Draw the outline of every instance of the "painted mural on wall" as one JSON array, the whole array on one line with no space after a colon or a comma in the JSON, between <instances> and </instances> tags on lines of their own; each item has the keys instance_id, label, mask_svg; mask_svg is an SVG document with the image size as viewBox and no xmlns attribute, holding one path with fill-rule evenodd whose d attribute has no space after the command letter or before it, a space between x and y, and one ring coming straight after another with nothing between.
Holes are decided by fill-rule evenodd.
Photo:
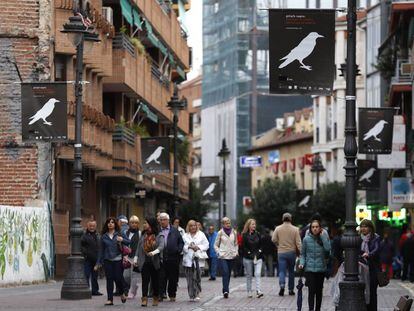
<instances>
[{"instance_id":1,"label":"painted mural on wall","mask_svg":"<svg viewBox=\"0 0 414 311\"><path fill-rule=\"evenodd\" d=\"M49 214L47 207L22 207L6 206L0 205L0 285L12 283L21 283L26 282L41 281L46 279L46 274L50 266L51 250L51 236Z\"/></svg>"}]
</instances>

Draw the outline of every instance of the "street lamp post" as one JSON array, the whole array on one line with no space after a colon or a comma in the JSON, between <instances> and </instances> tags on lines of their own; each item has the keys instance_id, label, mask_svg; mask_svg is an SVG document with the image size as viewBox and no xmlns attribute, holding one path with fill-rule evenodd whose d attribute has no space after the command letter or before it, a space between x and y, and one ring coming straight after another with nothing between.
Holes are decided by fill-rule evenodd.
<instances>
[{"instance_id":1,"label":"street lamp post","mask_svg":"<svg viewBox=\"0 0 414 311\"><path fill-rule=\"evenodd\" d=\"M84 259L81 253L81 237L83 230L81 224L81 213L82 171L82 149L82 90L82 80L83 60L84 42L85 40L93 42L99 41L97 34L88 31L81 16L77 15L69 18L69 22L64 25L62 32L70 35L73 42L76 47L76 68L75 91L75 102L76 106L75 119L74 165L73 166L73 196L74 200L70 230L71 246L71 254L68 258L68 268L61 290L61 299L67 299L74 300L91 298L91 292L87 281L84 274Z\"/></svg>"},{"instance_id":2,"label":"street lamp post","mask_svg":"<svg viewBox=\"0 0 414 311\"><path fill-rule=\"evenodd\" d=\"M366 310L364 295L364 284L359 281L359 268L358 259L360 251L361 240L356 231L357 224L355 218L356 194L356 173L357 167L355 163L357 153L356 132L356 29L357 15L356 0L348 0L347 19L347 50L346 73L346 98L345 141L344 150L346 162L345 169L346 182L345 195L346 212L345 231L342 238L341 243L345 251L344 272L344 281L340 283L340 292L339 311L359 311Z\"/></svg>"},{"instance_id":3,"label":"street lamp post","mask_svg":"<svg viewBox=\"0 0 414 311\"><path fill-rule=\"evenodd\" d=\"M173 218L176 214L176 208L179 203L178 172L177 147L178 125L178 120L179 122L178 115L181 110L185 109L186 105L186 99L179 99L178 94L178 90L176 85L174 85L174 91L173 95L167 105L169 109L173 112L173 157L174 161L173 166L173 194L174 198L171 207L171 215Z\"/></svg>"},{"instance_id":4,"label":"street lamp post","mask_svg":"<svg viewBox=\"0 0 414 311\"><path fill-rule=\"evenodd\" d=\"M222 159L223 167L223 174L222 178L223 186L222 184L223 192L223 204L222 202L223 210L223 217L226 217L226 204L227 206L226 197L226 160L230 154L230 150L227 148L226 141L224 138L222 141L222 147L218 154L218 156ZM220 219L220 214L219 217Z\"/></svg>"},{"instance_id":5,"label":"street lamp post","mask_svg":"<svg viewBox=\"0 0 414 311\"><path fill-rule=\"evenodd\" d=\"M316 174L316 191L318 192L320 187L319 176L320 173L326 171L326 170L323 166L320 155L319 154L315 154L313 162L311 169L311 172L315 172Z\"/></svg>"}]
</instances>

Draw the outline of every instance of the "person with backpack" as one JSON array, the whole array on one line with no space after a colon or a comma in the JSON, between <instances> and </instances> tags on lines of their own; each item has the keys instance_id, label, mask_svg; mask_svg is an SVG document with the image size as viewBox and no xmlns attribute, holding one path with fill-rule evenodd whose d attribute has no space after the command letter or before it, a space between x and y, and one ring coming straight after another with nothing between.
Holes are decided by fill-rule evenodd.
<instances>
[{"instance_id":1,"label":"person with backpack","mask_svg":"<svg viewBox=\"0 0 414 311\"><path fill-rule=\"evenodd\" d=\"M218 232L214 247L217 256L221 263L222 271L222 282L223 286L222 290L224 299L229 297L229 291L230 279L231 273L235 258L238 256L238 249L237 232L233 231L231 224L231 220L227 217L222 218L222 229Z\"/></svg>"},{"instance_id":2,"label":"person with backpack","mask_svg":"<svg viewBox=\"0 0 414 311\"><path fill-rule=\"evenodd\" d=\"M308 301L309 310L321 311L323 291L323 286L325 275L327 269L326 258L329 254L331 249L330 241L322 232L321 224L319 220L313 220L310 226L310 233L306 235L303 241L300 259L299 269L304 269L306 278L306 286L309 288Z\"/></svg>"},{"instance_id":3,"label":"person with backpack","mask_svg":"<svg viewBox=\"0 0 414 311\"><path fill-rule=\"evenodd\" d=\"M255 277L256 283L256 294L258 299L264 296L261 290L261 272L263 260L262 243L261 236L256 230L256 221L253 219L248 219L245 224L242 232L243 262L244 267L246 275L246 284L247 294L249 298L253 298L252 291L252 282L253 272Z\"/></svg>"}]
</instances>

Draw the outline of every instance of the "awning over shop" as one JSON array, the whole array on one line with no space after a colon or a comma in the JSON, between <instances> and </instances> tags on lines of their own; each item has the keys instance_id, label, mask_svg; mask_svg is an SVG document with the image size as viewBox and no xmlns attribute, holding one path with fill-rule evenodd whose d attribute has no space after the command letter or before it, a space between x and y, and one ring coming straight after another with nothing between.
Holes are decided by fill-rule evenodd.
<instances>
[{"instance_id":1,"label":"awning over shop","mask_svg":"<svg viewBox=\"0 0 414 311\"><path fill-rule=\"evenodd\" d=\"M133 23L138 29L142 30L142 27L141 22L142 24L141 18L137 10L135 9L134 8L132 13L133 15Z\"/></svg>"},{"instance_id":2,"label":"awning over shop","mask_svg":"<svg viewBox=\"0 0 414 311\"><path fill-rule=\"evenodd\" d=\"M165 55L169 54L168 53L168 50L166 46L160 41L154 33L152 27L150 23L146 20L145 23L146 28L147 32L147 37L148 39L154 47L156 47Z\"/></svg>"},{"instance_id":3,"label":"awning over shop","mask_svg":"<svg viewBox=\"0 0 414 311\"><path fill-rule=\"evenodd\" d=\"M155 123L158 123L158 117L155 113L150 110L148 106L142 103L141 104L141 108L144 113L145 113L147 118Z\"/></svg>"},{"instance_id":4,"label":"awning over shop","mask_svg":"<svg viewBox=\"0 0 414 311\"><path fill-rule=\"evenodd\" d=\"M128 23L132 25L133 23L133 19L132 12L133 10L129 0L120 0L121 9L123 17L125 18Z\"/></svg>"}]
</instances>

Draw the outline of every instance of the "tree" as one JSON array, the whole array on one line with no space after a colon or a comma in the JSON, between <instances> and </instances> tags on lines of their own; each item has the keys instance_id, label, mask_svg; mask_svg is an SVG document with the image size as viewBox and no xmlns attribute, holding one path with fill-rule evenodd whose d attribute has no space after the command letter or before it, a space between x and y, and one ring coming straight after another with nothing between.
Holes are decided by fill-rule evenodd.
<instances>
[{"instance_id":1,"label":"tree","mask_svg":"<svg viewBox=\"0 0 414 311\"><path fill-rule=\"evenodd\" d=\"M254 201L252 215L257 221L258 226L271 229L282 222L282 216L284 212L294 212L296 207L296 194L295 192L297 187L293 179L290 177L282 180L276 179L266 179L263 184L254 190Z\"/></svg>"},{"instance_id":2,"label":"tree","mask_svg":"<svg viewBox=\"0 0 414 311\"><path fill-rule=\"evenodd\" d=\"M344 221L346 213L345 206L345 187L344 183L334 182L321 185L320 189L314 196L313 200L314 210L318 212L322 216L322 220L327 223L329 227L335 224L341 223Z\"/></svg>"},{"instance_id":3,"label":"tree","mask_svg":"<svg viewBox=\"0 0 414 311\"><path fill-rule=\"evenodd\" d=\"M178 210L178 214L181 219L181 226L185 228L188 221L192 219L200 222L204 225L205 218L209 211L211 211L214 207L210 204L205 203L201 201L202 197L201 191L197 186L195 180L190 180L190 196L189 201L180 206Z\"/></svg>"}]
</instances>

